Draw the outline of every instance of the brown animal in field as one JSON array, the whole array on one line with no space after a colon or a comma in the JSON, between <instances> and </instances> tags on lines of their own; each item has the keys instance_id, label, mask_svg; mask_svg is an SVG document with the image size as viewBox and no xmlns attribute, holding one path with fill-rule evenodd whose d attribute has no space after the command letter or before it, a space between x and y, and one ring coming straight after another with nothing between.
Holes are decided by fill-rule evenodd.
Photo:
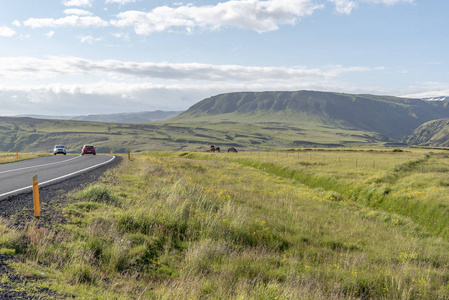
<instances>
[{"instance_id":1,"label":"brown animal in field","mask_svg":"<svg viewBox=\"0 0 449 300\"><path fill-rule=\"evenodd\" d=\"M228 148L227 152L232 152L237 153L237 150L233 147L229 147L231 148Z\"/></svg>"},{"instance_id":2,"label":"brown animal in field","mask_svg":"<svg viewBox=\"0 0 449 300\"><path fill-rule=\"evenodd\" d=\"M220 154L220 147L215 147L215 151L219 152Z\"/></svg>"},{"instance_id":3,"label":"brown animal in field","mask_svg":"<svg viewBox=\"0 0 449 300\"><path fill-rule=\"evenodd\" d=\"M210 148L210 152L215 152L216 149L214 145L211 145Z\"/></svg>"}]
</instances>

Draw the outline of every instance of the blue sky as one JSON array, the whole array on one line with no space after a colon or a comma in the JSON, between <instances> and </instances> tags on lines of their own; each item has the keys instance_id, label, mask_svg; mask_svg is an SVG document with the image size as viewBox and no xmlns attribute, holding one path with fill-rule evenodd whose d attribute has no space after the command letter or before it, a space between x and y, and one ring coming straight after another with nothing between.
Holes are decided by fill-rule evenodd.
<instances>
[{"instance_id":1,"label":"blue sky","mask_svg":"<svg viewBox=\"0 0 449 300\"><path fill-rule=\"evenodd\" d=\"M188 2L151 0L17 0L0 2L0 115L38 114L67 115L130 112L157 110L184 110L200 100L217 94L237 91L296 90L313 90L418 97L449 96L449 17L449 1L441 0L239 0L227 1L201 0Z\"/></svg>"}]
</instances>

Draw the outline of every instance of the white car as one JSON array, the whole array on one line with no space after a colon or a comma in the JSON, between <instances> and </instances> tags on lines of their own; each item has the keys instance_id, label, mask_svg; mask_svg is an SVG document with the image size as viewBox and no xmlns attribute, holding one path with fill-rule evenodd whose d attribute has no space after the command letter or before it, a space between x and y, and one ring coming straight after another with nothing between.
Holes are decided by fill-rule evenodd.
<instances>
[{"instance_id":1,"label":"white car","mask_svg":"<svg viewBox=\"0 0 449 300\"><path fill-rule=\"evenodd\" d=\"M58 154L62 154L66 155L66 151L67 151L65 146L63 145L56 145L54 148L53 153L54 155Z\"/></svg>"}]
</instances>

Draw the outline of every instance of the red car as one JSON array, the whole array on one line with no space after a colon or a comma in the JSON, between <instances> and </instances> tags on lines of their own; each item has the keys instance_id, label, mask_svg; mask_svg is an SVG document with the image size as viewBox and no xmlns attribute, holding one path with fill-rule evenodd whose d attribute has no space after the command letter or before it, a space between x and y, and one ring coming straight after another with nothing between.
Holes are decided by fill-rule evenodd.
<instances>
[{"instance_id":1,"label":"red car","mask_svg":"<svg viewBox=\"0 0 449 300\"><path fill-rule=\"evenodd\" d=\"M96 155L96 150L94 146L92 145L84 145L81 152L82 155L87 154L91 154Z\"/></svg>"}]
</instances>

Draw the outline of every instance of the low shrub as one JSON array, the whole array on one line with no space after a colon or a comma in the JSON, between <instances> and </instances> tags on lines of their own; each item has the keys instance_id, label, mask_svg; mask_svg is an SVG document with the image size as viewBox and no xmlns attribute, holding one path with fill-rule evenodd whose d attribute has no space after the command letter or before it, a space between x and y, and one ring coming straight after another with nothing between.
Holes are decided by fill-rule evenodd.
<instances>
[{"instance_id":1,"label":"low shrub","mask_svg":"<svg viewBox=\"0 0 449 300\"><path fill-rule=\"evenodd\" d=\"M103 185L96 184L98 185L93 185L79 192L75 195L75 198L90 202L94 202L119 205L119 203L118 199L109 191L110 190Z\"/></svg>"}]
</instances>

